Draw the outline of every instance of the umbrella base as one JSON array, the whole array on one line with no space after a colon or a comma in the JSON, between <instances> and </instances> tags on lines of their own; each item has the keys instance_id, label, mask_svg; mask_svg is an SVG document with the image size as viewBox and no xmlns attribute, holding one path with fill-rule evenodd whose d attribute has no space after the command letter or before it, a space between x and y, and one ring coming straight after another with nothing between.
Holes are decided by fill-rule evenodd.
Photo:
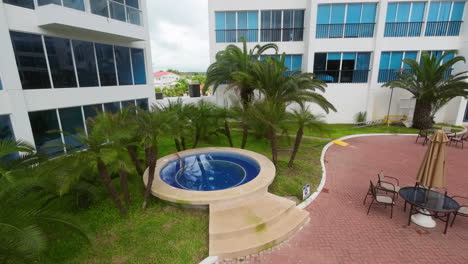
<instances>
[{"instance_id":1,"label":"umbrella base","mask_svg":"<svg viewBox=\"0 0 468 264\"><path fill-rule=\"evenodd\" d=\"M436 227L436 223L432 218L431 216L424 214L428 214L430 213L426 210L424 209L419 211L423 213L413 214L411 217L412 222L420 226L427 228L432 228Z\"/></svg>"}]
</instances>

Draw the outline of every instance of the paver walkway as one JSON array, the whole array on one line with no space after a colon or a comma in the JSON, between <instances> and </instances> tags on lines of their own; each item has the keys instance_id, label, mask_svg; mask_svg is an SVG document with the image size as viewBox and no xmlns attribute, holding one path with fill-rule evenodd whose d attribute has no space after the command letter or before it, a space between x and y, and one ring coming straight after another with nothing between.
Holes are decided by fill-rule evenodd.
<instances>
[{"instance_id":1,"label":"paver walkway","mask_svg":"<svg viewBox=\"0 0 468 264\"><path fill-rule=\"evenodd\" d=\"M389 218L390 211L382 206L374 206L368 216L366 215L367 207L362 204L371 178L375 183L377 171L384 170L385 174L399 178L401 186L414 186L415 178L427 146L414 143L415 136L372 136L347 139L349 147L331 146L326 155L327 179L324 190L307 209L310 213L310 223L290 240L277 249L249 259L247 263L419 263L468 263L468 218L458 217L453 228L449 228L447 235L443 235L444 223L438 220L436 229L425 229L413 224L407 228L407 214L403 212L403 201L400 197L394 210L393 220ZM449 195L457 195L468 196L468 148L463 150L448 146L447 157Z\"/></svg>"}]
</instances>

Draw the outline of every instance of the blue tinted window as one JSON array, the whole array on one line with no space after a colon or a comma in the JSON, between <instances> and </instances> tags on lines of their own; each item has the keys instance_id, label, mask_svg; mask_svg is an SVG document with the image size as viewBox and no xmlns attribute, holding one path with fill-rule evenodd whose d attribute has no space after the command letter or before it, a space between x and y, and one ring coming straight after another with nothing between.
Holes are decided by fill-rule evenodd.
<instances>
[{"instance_id":1,"label":"blue tinted window","mask_svg":"<svg viewBox=\"0 0 468 264\"><path fill-rule=\"evenodd\" d=\"M97 57L99 73L100 78L101 86L112 86L117 85L115 69L114 61L113 48L111 45L101 44L95 44L96 53Z\"/></svg>"},{"instance_id":2,"label":"blue tinted window","mask_svg":"<svg viewBox=\"0 0 468 264\"><path fill-rule=\"evenodd\" d=\"M410 11L411 3L404 3L402 2L398 4L398 9L397 13L396 22L408 22L409 20L409 15Z\"/></svg>"},{"instance_id":3,"label":"blue tinted window","mask_svg":"<svg viewBox=\"0 0 468 264\"><path fill-rule=\"evenodd\" d=\"M14 139L14 135L13 130L10 119L11 118L7 115L0 115L0 140L9 139Z\"/></svg>"},{"instance_id":4,"label":"blue tinted window","mask_svg":"<svg viewBox=\"0 0 468 264\"><path fill-rule=\"evenodd\" d=\"M114 1L109 1L109 5L111 16L111 18L122 21L126 22L125 11L125 6L122 4L118 3Z\"/></svg>"},{"instance_id":5,"label":"blue tinted window","mask_svg":"<svg viewBox=\"0 0 468 264\"><path fill-rule=\"evenodd\" d=\"M329 5L319 5L318 7L317 24L329 24L330 20L330 14L331 6Z\"/></svg>"},{"instance_id":6,"label":"blue tinted window","mask_svg":"<svg viewBox=\"0 0 468 264\"><path fill-rule=\"evenodd\" d=\"M83 117L81 107L73 107L69 108L59 109L59 113L62 131L67 132L63 134L67 151L68 151L82 147L82 142L69 135L77 135L79 132L84 131Z\"/></svg>"},{"instance_id":7,"label":"blue tinted window","mask_svg":"<svg viewBox=\"0 0 468 264\"><path fill-rule=\"evenodd\" d=\"M139 107L141 109L149 111L147 110L149 110L149 106L148 99L146 98L142 98L144 99L137 99L136 101L137 107Z\"/></svg>"},{"instance_id":8,"label":"blue tinted window","mask_svg":"<svg viewBox=\"0 0 468 264\"><path fill-rule=\"evenodd\" d=\"M108 9L107 0L92 0L94 1L90 1L91 11L94 14L103 16L108 17L109 15Z\"/></svg>"},{"instance_id":9,"label":"blue tinted window","mask_svg":"<svg viewBox=\"0 0 468 264\"><path fill-rule=\"evenodd\" d=\"M130 6L138 9L139 8L139 4L138 0L127 0L125 1L127 6Z\"/></svg>"},{"instance_id":10,"label":"blue tinted window","mask_svg":"<svg viewBox=\"0 0 468 264\"><path fill-rule=\"evenodd\" d=\"M131 51L134 80L134 84L137 85L146 84L146 72L144 54L144 50L142 49L138 49L132 48Z\"/></svg>"},{"instance_id":11,"label":"blue tinted window","mask_svg":"<svg viewBox=\"0 0 468 264\"><path fill-rule=\"evenodd\" d=\"M390 65L390 69L400 69L401 67L402 62L403 58L403 52L392 52L391 54Z\"/></svg>"},{"instance_id":12,"label":"blue tinted window","mask_svg":"<svg viewBox=\"0 0 468 264\"><path fill-rule=\"evenodd\" d=\"M14 50L19 73L21 80L23 89L34 89L51 88L48 72L45 56L42 40L42 36L38 35L15 32L10 32L10 34Z\"/></svg>"},{"instance_id":13,"label":"blue tinted window","mask_svg":"<svg viewBox=\"0 0 468 264\"><path fill-rule=\"evenodd\" d=\"M390 53L391 52L383 52L381 53L380 64L379 69L383 70L385 69L389 69Z\"/></svg>"},{"instance_id":14,"label":"blue tinted window","mask_svg":"<svg viewBox=\"0 0 468 264\"><path fill-rule=\"evenodd\" d=\"M89 42L73 40L72 43L75 60L76 67L78 75L79 83L80 87L86 87L99 86L96 65L96 61L95 56L94 47L93 43Z\"/></svg>"},{"instance_id":15,"label":"blue tinted window","mask_svg":"<svg viewBox=\"0 0 468 264\"><path fill-rule=\"evenodd\" d=\"M304 10L294 10L294 16L293 27L296 28L303 28L304 26Z\"/></svg>"},{"instance_id":16,"label":"blue tinted window","mask_svg":"<svg viewBox=\"0 0 468 264\"><path fill-rule=\"evenodd\" d=\"M52 37L44 36L48 58L49 64L54 86L54 88L62 88L77 87L75 72L73 63L73 59L70 45L70 41L67 39Z\"/></svg>"},{"instance_id":17,"label":"blue tinted window","mask_svg":"<svg viewBox=\"0 0 468 264\"><path fill-rule=\"evenodd\" d=\"M345 5L343 4L335 4L337 5L332 5L331 16L331 21L330 19L331 24L342 24L344 23L345 9Z\"/></svg>"},{"instance_id":18,"label":"blue tinted window","mask_svg":"<svg viewBox=\"0 0 468 264\"><path fill-rule=\"evenodd\" d=\"M98 113L102 112L102 105L100 104L97 104L93 105L89 105L83 106L83 108L86 122L87 121L95 117L99 114Z\"/></svg>"},{"instance_id":19,"label":"blue tinted window","mask_svg":"<svg viewBox=\"0 0 468 264\"><path fill-rule=\"evenodd\" d=\"M56 110L44 110L46 111L30 112L29 117L32 130L37 151L50 154L57 153L63 153L63 147L58 147L62 142L61 134L59 132L55 132L60 130L59 127Z\"/></svg>"},{"instance_id":20,"label":"blue tinted window","mask_svg":"<svg viewBox=\"0 0 468 264\"><path fill-rule=\"evenodd\" d=\"M355 69L360 70L367 70L369 69L370 61L370 53L358 53L357 56L356 65Z\"/></svg>"},{"instance_id":21,"label":"blue tinted window","mask_svg":"<svg viewBox=\"0 0 468 264\"><path fill-rule=\"evenodd\" d=\"M386 21L387 22L396 22L396 16L398 3L389 3L387 8Z\"/></svg>"},{"instance_id":22,"label":"blue tinted window","mask_svg":"<svg viewBox=\"0 0 468 264\"><path fill-rule=\"evenodd\" d=\"M362 4L350 4L348 5L347 14L346 23L360 23L361 17L361 12Z\"/></svg>"},{"instance_id":23,"label":"blue tinted window","mask_svg":"<svg viewBox=\"0 0 468 264\"><path fill-rule=\"evenodd\" d=\"M361 23L374 23L375 21L376 12L377 4L363 4L362 10L362 14Z\"/></svg>"},{"instance_id":24,"label":"blue tinted window","mask_svg":"<svg viewBox=\"0 0 468 264\"><path fill-rule=\"evenodd\" d=\"M84 4L83 0L63 0L63 4L66 8L67 7L83 11L85 10L84 8Z\"/></svg>"},{"instance_id":25,"label":"blue tinted window","mask_svg":"<svg viewBox=\"0 0 468 264\"><path fill-rule=\"evenodd\" d=\"M427 21L431 22L439 20L438 19L438 14L440 7L440 2L431 2L428 15Z\"/></svg>"},{"instance_id":26,"label":"blue tinted window","mask_svg":"<svg viewBox=\"0 0 468 264\"><path fill-rule=\"evenodd\" d=\"M453 7L451 18L450 20L453 21L462 21L463 14L464 10L465 2L454 2Z\"/></svg>"},{"instance_id":27,"label":"blue tinted window","mask_svg":"<svg viewBox=\"0 0 468 264\"><path fill-rule=\"evenodd\" d=\"M34 1L32 0L3 0L3 3L9 4L26 8L34 9Z\"/></svg>"},{"instance_id":28,"label":"blue tinted window","mask_svg":"<svg viewBox=\"0 0 468 264\"><path fill-rule=\"evenodd\" d=\"M251 11L249 12L248 13L248 29L258 29L258 11Z\"/></svg>"},{"instance_id":29,"label":"blue tinted window","mask_svg":"<svg viewBox=\"0 0 468 264\"><path fill-rule=\"evenodd\" d=\"M104 106L104 110L109 113L115 114L119 112L120 110L120 102L112 102L110 103L105 103Z\"/></svg>"},{"instance_id":30,"label":"blue tinted window","mask_svg":"<svg viewBox=\"0 0 468 264\"><path fill-rule=\"evenodd\" d=\"M423 20L425 7L425 3L423 2L416 2L412 4L412 8L410 22L422 22Z\"/></svg>"},{"instance_id":31,"label":"blue tinted window","mask_svg":"<svg viewBox=\"0 0 468 264\"><path fill-rule=\"evenodd\" d=\"M442 2L440 6L438 21L449 21L449 17L451 9L452 2Z\"/></svg>"},{"instance_id":32,"label":"blue tinted window","mask_svg":"<svg viewBox=\"0 0 468 264\"><path fill-rule=\"evenodd\" d=\"M116 46L114 48L118 75L119 85L131 85L133 84L131 68L130 59L130 49L126 47L122 47Z\"/></svg>"},{"instance_id":33,"label":"blue tinted window","mask_svg":"<svg viewBox=\"0 0 468 264\"><path fill-rule=\"evenodd\" d=\"M301 70L302 66L302 55L293 55L292 58L292 63L291 70Z\"/></svg>"},{"instance_id":34,"label":"blue tinted window","mask_svg":"<svg viewBox=\"0 0 468 264\"><path fill-rule=\"evenodd\" d=\"M0 77L0 90L3 90L3 86L1 76Z\"/></svg>"},{"instance_id":35,"label":"blue tinted window","mask_svg":"<svg viewBox=\"0 0 468 264\"><path fill-rule=\"evenodd\" d=\"M237 20L237 29L247 29L247 12L238 12L237 15L238 15Z\"/></svg>"},{"instance_id":36,"label":"blue tinted window","mask_svg":"<svg viewBox=\"0 0 468 264\"><path fill-rule=\"evenodd\" d=\"M236 29L236 12L226 12L226 29Z\"/></svg>"},{"instance_id":37,"label":"blue tinted window","mask_svg":"<svg viewBox=\"0 0 468 264\"><path fill-rule=\"evenodd\" d=\"M226 29L226 13L224 12L215 12L216 28L218 30L222 30Z\"/></svg>"}]
</instances>

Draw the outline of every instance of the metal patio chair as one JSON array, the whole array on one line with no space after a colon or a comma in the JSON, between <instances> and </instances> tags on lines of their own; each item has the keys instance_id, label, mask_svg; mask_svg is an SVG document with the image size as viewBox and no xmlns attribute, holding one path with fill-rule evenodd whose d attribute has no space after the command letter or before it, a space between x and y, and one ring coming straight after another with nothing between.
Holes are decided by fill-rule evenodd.
<instances>
[{"instance_id":1,"label":"metal patio chair","mask_svg":"<svg viewBox=\"0 0 468 264\"><path fill-rule=\"evenodd\" d=\"M380 189L374 185L372 181L370 181L369 191L370 191L372 196L372 200L370 204L368 209L367 214L368 215L373 204L379 205L390 206L391 208L391 213L390 218L394 217L393 216L393 208L395 204L395 193L391 194L393 195L391 196L379 194L376 192ZM366 197L367 199L367 194Z\"/></svg>"},{"instance_id":2,"label":"metal patio chair","mask_svg":"<svg viewBox=\"0 0 468 264\"><path fill-rule=\"evenodd\" d=\"M452 222L450 226L452 227L457 216L458 215L465 217L468 217L468 197L456 196L451 197L451 198L457 201L459 201L463 199L466 202L464 203L460 203L460 207L454 214L454 218L453 216Z\"/></svg>"}]
</instances>

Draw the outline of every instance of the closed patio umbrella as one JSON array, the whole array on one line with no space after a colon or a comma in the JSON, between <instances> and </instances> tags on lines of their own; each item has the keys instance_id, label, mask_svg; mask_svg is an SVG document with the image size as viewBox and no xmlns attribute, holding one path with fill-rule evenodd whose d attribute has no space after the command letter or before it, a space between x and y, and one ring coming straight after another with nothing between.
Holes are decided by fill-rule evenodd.
<instances>
[{"instance_id":1,"label":"closed patio umbrella","mask_svg":"<svg viewBox=\"0 0 468 264\"><path fill-rule=\"evenodd\" d=\"M446 188L446 164L445 160L446 152L446 143L449 141L447 136L442 130L438 130L430 137L430 141L431 141L420 168L417 177L417 182L422 185L427 187Z\"/></svg>"},{"instance_id":2,"label":"closed patio umbrella","mask_svg":"<svg viewBox=\"0 0 468 264\"><path fill-rule=\"evenodd\" d=\"M447 135L441 130L437 130L430 138L430 144L425 155L417 176L417 181L419 184L428 188L434 187L439 188L446 188L447 184L446 175L446 143L449 141ZM412 216L411 218L413 222L423 227L432 228L436 226L436 224L432 217L428 216L428 211L424 209L419 213ZM427 195L425 199L428 199ZM443 200L439 201L443 203Z\"/></svg>"}]
</instances>

